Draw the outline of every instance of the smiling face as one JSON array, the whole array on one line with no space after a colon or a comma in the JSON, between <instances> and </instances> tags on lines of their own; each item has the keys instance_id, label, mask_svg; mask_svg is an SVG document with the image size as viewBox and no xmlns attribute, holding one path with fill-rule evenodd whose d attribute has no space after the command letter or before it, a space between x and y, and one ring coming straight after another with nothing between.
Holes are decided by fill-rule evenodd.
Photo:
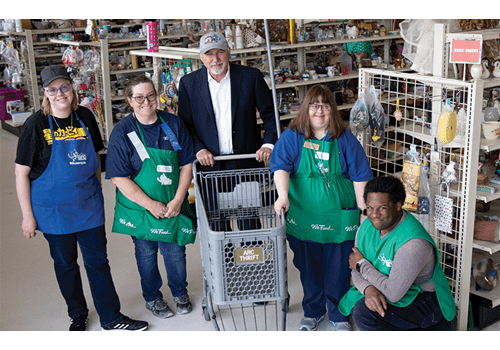
<instances>
[{"instance_id":1,"label":"smiling face","mask_svg":"<svg viewBox=\"0 0 500 350\"><path fill-rule=\"evenodd\" d=\"M230 50L212 49L199 56L201 60L205 66L209 71L213 79L220 82L225 76L227 72L229 62Z\"/></svg>"},{"instance_id":2,"label":"smiling face","mask_svg":"<svg viewBox=\"0 0 500 350\"><path fill-rule=\"evenodd\" d=\"M133 109L137 117L142 121L146 121L152 118L155 119L156 115L157 102L156 95L154 88L151 84L147 83L141 83L133 87L132 92L132 97L127 97L128 102ZM147 98L148 97L153 100L151 101ZM143 100L141 103L137 102Z\"/></svg>"},{"instance_id":3,"label":"smiling face","mask_svg":"<svg viewBox=\"0 0 500 350\"><path fill-rule=\"evenodd\" d=\"M49 101L51 108L54 114L60 111L64 113L68 113L71 109L71 105L73 101L73 88L71 82L65 79L56 79L44 88L44 94ZM62 92L60 88L65 84L70 84L70 89L66 92ZM58 89L56 94L51 97L47 91L53 89Z\"/></svg>"},{"instance_id":4,"label":"smiling face","mask_svg":"<svg viewBox=\"0 0 500 350\"><path fill-rule=\"evenodd\" d=\"M381 234L385 234L391 231L398 223L402 216L402 202L393 203L388 193L375 192L371 192L367 194L366 202L367 212L367 217L376 229L381 231Z\"/></svg>"},{"instance_id":5,"label":"smiling face","mask_svg":"<svg viewBox=\"0 0 500 350\"><path fill-rule=\"evenodd\" d=\"M310 124L315 134L320 133L326 132L329 126L330 121L331 109L327 110L322 106L329 104L323 102L321 96L320 95L315 103L311 102L308 111ZM316 109L315 107L320 107Z\"/></svg>"}]
</instances>

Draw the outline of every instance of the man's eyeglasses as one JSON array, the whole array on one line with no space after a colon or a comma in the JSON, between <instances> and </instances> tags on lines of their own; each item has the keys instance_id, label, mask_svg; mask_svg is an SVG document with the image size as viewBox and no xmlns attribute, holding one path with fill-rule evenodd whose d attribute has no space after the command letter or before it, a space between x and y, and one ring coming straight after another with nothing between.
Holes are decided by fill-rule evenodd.
<instances>
[{"instance_id":1,"label":"man's eyeglasses","mask_svg":"<svg viewBox=\"0 0 500 350\"><path fill-rule=\"evenodd\" d=\"M323 111L327 112L331 110L331 105L327 104L309 104L309 108L313 111L316 111L321 108L323 109Z\"/></svg>"},{"instance_id":2,"label":"man's eyeglasses","mask_svg":"<svg viewBox=\"0 0 500 350\"><path fill-rule=\"evenodd\" d=\"M71 88L71 84L67 83L69 84L65 84L58 88L49 88L45 89L45 90L49 96L55 96L60 90L62 94L69 92Z\"/></svg>"},{"instance_id":3,"label":"man's eyeglasses","mask_svg":"<svg viewBox=\"0 0 500 350\"><path fill-rule=\"evenodd\" d=\"M132 96L136 103L141 104L145 101L146 98L149 102L152 102L156 100L156 93L151 93L146 96Z\"/></svg>"}]
</instances>

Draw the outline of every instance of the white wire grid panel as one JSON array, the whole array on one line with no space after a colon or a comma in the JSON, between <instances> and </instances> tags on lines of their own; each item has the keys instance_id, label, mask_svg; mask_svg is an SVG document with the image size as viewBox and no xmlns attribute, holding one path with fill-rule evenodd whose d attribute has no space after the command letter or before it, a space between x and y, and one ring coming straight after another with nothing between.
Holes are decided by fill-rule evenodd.
<instances>
[{"instance_id":1,"label":"white wire grid panel","mask_svg":"<svg viewBox=\"0 0 500 350\"><path fill-rule=\"evenodd\" d=\"M473 140L479 140L479 128L476 90L481 91L476 82L472 83L440 78L372 69L360 70L359 88L374 86L386 114L385 141L379 149L370 138L372 131L369 127L357 136L366 152L375 176L393 175L401 178L405 154L414 144L422 161L425 157L430 161L431 153L436 156L434 164L429 163L430 207L430 214L414 214L429 232L439 248L442 267L448 279L458 310L458 327L462 329L466 323L468 312L473 227L475 204L479 141L474 144ZM456 182L448 191L444 190L441 194L445 199L452 201L451 222L449 229L442 231L437 229L434 204L436 196L440 194L440 185L443 181L443 172L451 161L455 162ZM466 116L453 141L446 144L440 143L437 131L439 118L447 99L458 109L463 108ZM398 109L403 115L398 122L393 115Z\"/></svg>"}]
</instances>

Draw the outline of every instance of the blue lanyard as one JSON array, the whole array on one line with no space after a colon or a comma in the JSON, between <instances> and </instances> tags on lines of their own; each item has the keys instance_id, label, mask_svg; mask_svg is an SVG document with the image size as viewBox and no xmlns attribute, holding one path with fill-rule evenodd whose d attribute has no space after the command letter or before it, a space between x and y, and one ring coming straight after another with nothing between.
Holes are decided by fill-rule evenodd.
<instances>
[{"instance_id":1,"label":"blue lanyard","mask_svg":"<svg viewBox=\"0 0 500 350\"><path fill-rule=\"evenodd\" d=\"M174 133L167 123L163 122L160 126L164 132L167 136L175 152L176 151L182 150L176 137Z\"/></svg>"},{"instance_id":2,"label":"blue lanyard","mask_svg":"<svg viewBox=\"0 0 500 350\"><path fill-rule=\"evenodd\" d=\"M317 141L321 141L321 149L320 151L322 155L322 157L319 156L314 146L312 147L315 155L315 159L319 161L316 164L316 165L320 172L324 174L325 172L323 162L324 146L325 139L328 133L320 140Z\"/></svg>"}]
</instances>

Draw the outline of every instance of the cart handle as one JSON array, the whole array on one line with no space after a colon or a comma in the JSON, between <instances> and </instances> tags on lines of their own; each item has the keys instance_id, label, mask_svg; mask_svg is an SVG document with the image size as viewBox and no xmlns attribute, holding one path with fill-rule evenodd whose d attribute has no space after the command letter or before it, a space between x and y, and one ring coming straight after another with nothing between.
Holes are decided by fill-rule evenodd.
<instances>
[{"instance_id":1,"label":"cart handle","mask_svg":"<svg viewBox=\"0 0 500 350\"><path fill-rule=\"evenodd\" d=\"M251 153L253 154L234 154L228 155L214 156L214 161L236 160L241 159L245 159L256 158L256 153Z\"/></svg>"},{"instance_id":2,"label":"cart handle","mask_svg":"<svg viewBox=\"0 0 500 350\"><path fill-rule=\"evenodd\" d=\"M214 161L218 161L233 160L245 159L256 158L256 153L251 153L253 154L234 154L230 155L214 156ZM195 165L199 163L198 159L194 158L196 159L193 162L193 169L195 169Z\"/></svg>"}]
</instances>

